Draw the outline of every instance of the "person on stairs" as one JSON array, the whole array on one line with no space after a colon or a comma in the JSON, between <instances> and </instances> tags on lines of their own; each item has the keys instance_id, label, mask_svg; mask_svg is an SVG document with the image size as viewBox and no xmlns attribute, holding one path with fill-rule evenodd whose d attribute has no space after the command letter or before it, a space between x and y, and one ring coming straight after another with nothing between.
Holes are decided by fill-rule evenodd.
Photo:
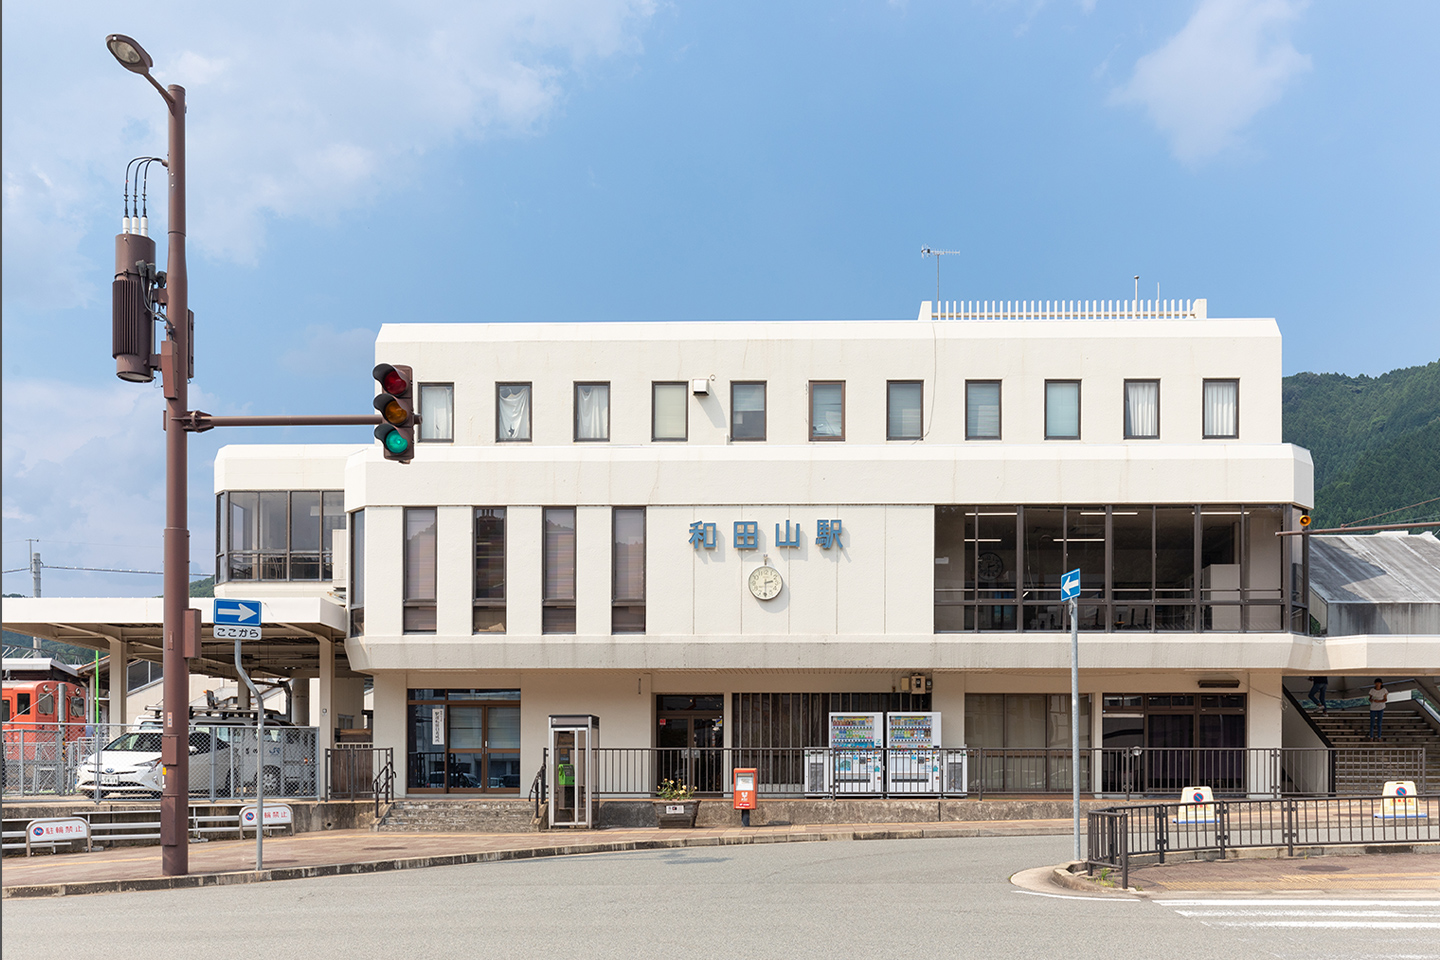
<instances>
[{"instance_id":1,"label":"person on stairs","mask_svg":"<svg viewBox=\"0 0 1440 960\"><path fill-rule=\"evenodd\" d=\"M1311 676L1309 678L1312 684L1308 697L1320 710L1324 714L1328 713L1325 696L1328 686L1328 676Z\"/></svg>"},{"instance_id":2,"label":"person on stairs","mask_svg":"<svg viewBox=\"0 0 1440 960\"><path fill-rule=\"evenodd\" d=\"M1379 741L1382 739L1381 734L1384 712L1388 698L1388 691L1383 685L1382 679L1376 678L1373 688L1368 692L1370 715L1369 740Z\"/></svg>"}]
</instances>

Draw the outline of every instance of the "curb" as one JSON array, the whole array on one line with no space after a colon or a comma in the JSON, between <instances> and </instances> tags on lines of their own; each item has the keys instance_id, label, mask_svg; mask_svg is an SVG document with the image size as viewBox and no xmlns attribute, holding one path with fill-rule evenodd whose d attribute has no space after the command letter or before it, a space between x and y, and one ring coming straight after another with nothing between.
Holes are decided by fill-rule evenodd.
<instances>
[{"instance_id":1,"label":"curb","mask_svg":"<svg viewBox=\"0 0 1440 960\"><path fill-rule=\"evenodd\" d=\"M350 876L420 868L535 859L588 854L707 847L806 842L1062 835L1051 827L1026 830L961 827L929 828L917 830L869 829L814 833L760 833L731 836L676 837L606 842L601 841L541 847L356 862L175 876L7 886L0 890L0 900L181 889L336 876Z\"/></svg>"}]
</instances>

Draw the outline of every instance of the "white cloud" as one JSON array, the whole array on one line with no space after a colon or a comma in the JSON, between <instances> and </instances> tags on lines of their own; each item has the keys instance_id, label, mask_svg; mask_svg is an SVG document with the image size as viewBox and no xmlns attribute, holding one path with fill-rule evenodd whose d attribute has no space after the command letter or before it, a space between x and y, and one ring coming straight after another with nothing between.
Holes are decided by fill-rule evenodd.
<instances>
[{"instance_id":1,"label":"white cloud","mask_svg":"<svg viewBox=\"0 0 1440 960\"><path fill-rule=\"evenodd\" d=\"M274 217L324 218L370 202L417 173L422 155L458 140L537 133L562 105L568 83L597 61L640 52L638 32L653 11L654 0L513 0L475 4L388 0L346 3L199 5L162 0L118 13L113 4L92 1L61 4L6 4L3 8L3 126L5 283L7 301L64 308L103 299L104 264L93 262L119 224L124 162L136 154L165 152L165 109L152 88L114 63L102 42L109 31L134 35L155 59L157 80L186 87L190 237L203 254L252 263L264 245L266 221ZM164 229L164 198L151 206L153 235Z\"/></svg>"},{"instance_id":2,"label":"white cloud","mask_svg":"<svg viewBox=\"0 0 1440 960\"><path fill-rule=\"evenodd\" d=\"M1174 156L1187 163L1201 162L1240 143L1243 130L1261 110L1275 103L1295 76L1311 68L1310 56L1297 52L1287 35L1306 4L1297 0L1202 0L1187 24L1162 46L1138 59L1131 79L1111 96L1114 103L1140 105L1170 141Z\"/></svg>"}]
</instances>

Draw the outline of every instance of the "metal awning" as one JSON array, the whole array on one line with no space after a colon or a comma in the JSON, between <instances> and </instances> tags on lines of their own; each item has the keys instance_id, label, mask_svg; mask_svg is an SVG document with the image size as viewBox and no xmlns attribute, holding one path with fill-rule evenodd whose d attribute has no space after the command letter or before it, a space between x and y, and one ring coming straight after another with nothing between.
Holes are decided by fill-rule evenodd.
<instances>
[{"instance_id":1,"label":"metal awning","mask_svg":"<svg viewBox=\"0 0 1440 960\"><path fill-rule=\"evenodd\" d=\"M109 653L111 639L128 642L130 658L161 662L163 598L42 598L6 598L1 606L4 629ZM346 614L344 606L324 597L264 597L262 640L242 642L242 656L247 670L257 676L281 679L317 675L321 665L318 638L335 642L335 677L356 677L345 654ZM213 601L209 598L191 598L190 606L202 612L201 657L189 661L191 674L237 679L234 663L234 640L213 638Z\"/></svg>"}]
</instances>

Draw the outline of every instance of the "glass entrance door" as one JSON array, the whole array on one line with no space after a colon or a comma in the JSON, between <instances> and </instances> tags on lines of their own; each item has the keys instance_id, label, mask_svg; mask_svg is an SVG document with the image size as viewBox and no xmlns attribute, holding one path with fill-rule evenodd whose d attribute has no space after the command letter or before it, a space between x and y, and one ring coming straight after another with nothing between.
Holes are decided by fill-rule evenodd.
<instances>
[{"instance_id":1,"label":"glass entrance door","mask_svg":"<svg viewBox=\"0 0 1440 960\"><path fill-rule=\"evenodd\" d=\"M413 689L409 703L407 785L409 792L482 792L518 794L520 787L520 720L519 691Z\"/></svg>"},{"instance_id":2,"label":"glass entrance door","mask_svg":"<svg viewBox=\"0 0 1440 960\"><path fill-rule=\"evenodd\" d=\"M660 780L671 780L693 787L697 793L721 794L725 788L725 770L723 728L723 695L659 695L657 699L657 726L656 730L657 766Z\"/></svg>"}]
</instances>

